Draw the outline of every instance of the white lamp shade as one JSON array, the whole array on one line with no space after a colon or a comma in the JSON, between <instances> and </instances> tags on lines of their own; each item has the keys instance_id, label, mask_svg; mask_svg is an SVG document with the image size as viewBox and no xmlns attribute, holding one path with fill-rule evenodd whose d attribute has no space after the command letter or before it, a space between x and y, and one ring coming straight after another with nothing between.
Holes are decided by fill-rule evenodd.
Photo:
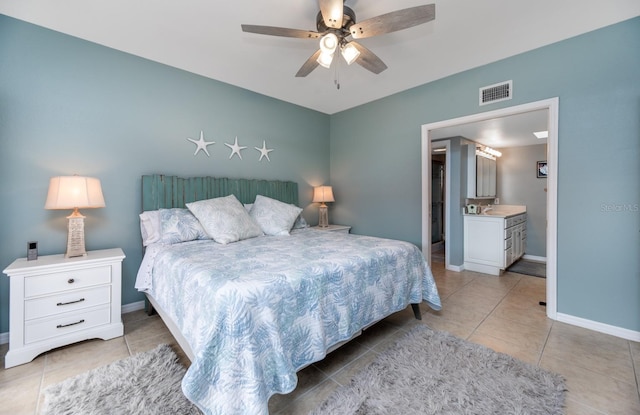
<instances>
[{"instance_id":1,"label":"white lamp shade","mask_svg":"<svg viewBox=\"0 0 640 415\"><path fill-rule=\"evenodd\" d=\"M51 178L46 202L45 209L64 209L87 208L98 208L105 207L105 203L101 187L100 180L95 178L78 176L60 176Z\"/></svg>"},{"instance_id":2,"label":"white lamp shade","mask_svg":"<svg viewBox=\"0 0 640 415\"><path fill-rule=\"evenodd\" d=\"M333 54L337 47L339 42L337 36L333 33L329 33L321 38L320 43L320 48L323 52Z\"/></svg>"},{"instance_id":3,"label":"white lamp shade","mask_svg":"<svg viewBox=\"0 0 640 415\"><path fill-rule=\"evenodd\" d=\"M348 65L351 65L359 57L360 53L356 47L352 44L348 43L341 49L341 53Z\"/></svg>"},{"instance_id":4,"label":"white lamp shade","mask_svg":"<svg viewBox=\"0 0 640 415\"><path fill-rule=\"evenodd\" d=\"M314 188L314 193L312 202L315 203L333 202L335 201L332 190L332 186L319 186Z\"/></svg>"},{"instance_id":5,"label":"white lamp shade","mask_svg":"<svg viewBox=\"0 0 640 415\"><path fill-rule=\"evenodd\" d=\"M332 63L334 54L333 53L325 52L321 52L318 58L317 59L318 64L322 66L327 69L330 68L331 64Z\"/></svg>"}]
</instances>

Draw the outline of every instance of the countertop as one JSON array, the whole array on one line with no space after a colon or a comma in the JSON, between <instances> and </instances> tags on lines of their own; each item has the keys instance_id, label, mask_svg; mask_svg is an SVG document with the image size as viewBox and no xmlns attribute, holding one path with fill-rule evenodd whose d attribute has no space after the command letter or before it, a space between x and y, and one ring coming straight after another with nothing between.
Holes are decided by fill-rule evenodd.
<instances>
[{"instance_id":1,"label":"countertop","mask_svg":"<svg viewBox=\"0 0 640 415\"><path fill-rule=\"evenodd\" d=\"M490 210L478 214L474 214L464 213L464 216L477 216L494 217L505 218L518 215L526 212L526 206L522 205L492 205ZM486 206L482 206L483 210Z\"/></svg>"}]
</instances>

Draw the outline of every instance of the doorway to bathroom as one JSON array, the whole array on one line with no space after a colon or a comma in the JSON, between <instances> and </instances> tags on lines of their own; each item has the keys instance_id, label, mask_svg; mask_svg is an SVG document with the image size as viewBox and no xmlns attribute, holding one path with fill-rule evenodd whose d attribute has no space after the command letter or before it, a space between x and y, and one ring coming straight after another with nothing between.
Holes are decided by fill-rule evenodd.
<instances>
[{"instance_id":1,"label":"doorway to bathroom","mask_svg":"<svg viewBox=\"0 0 640 415\"><path fill-rule=\"evenodd\" d=\"M431 132L439 129L494 119L546 109L548 115L547 124L548 135L547 148L547 197L546 212L547 216L546 253L546 309L548 317L555 320L557 313L557 195L558 147L558 123L559 101L557 97L549 99L515 106L422 125L422 213L422 240L423 252L428 261L431 262L432 226L434 222L432 207L433 186L432 171L432 153L436 143L431 140ZM445 270L460 271L464 269L462 258L462 244L464 235L461 228L453 216L445 212L452 212L454 195L456 210L462 193L460 188L446 189L451 180L445 180L444 205L449 207L445 209L444 219L445 259ZM457 143L450 144L447 139L446 148L445 177L451 178L451 152L459 151Z\"/></svg>"}]
</instances>

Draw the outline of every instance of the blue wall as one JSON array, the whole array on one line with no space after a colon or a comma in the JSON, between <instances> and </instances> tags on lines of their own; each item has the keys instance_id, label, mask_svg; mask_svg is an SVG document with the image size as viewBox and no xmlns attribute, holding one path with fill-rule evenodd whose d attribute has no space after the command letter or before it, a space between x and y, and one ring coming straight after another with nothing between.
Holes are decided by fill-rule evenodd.
<instances>
[{"instance_id":1,"label":"blue wall","mask_svg":"<svg viewBox=\"0 0 640 415\"><path fill-rule=\"evenodd\" d=\"M63 253L66 247L67 211L48 211L43 209L50 176L79 174L100 178L107 207L103 209L84 210L87 249L121 247L127 256L123 266L123 305L143 299L133 286L142 253L138 216L141 204L141 175L153 173L239 177L258 177L299 182L300 202L310 222L317 221L317 209L310 205L312 187L329 181L329 116L87 42L0 15L0 198L3 208L0 217L0 270L17 258L26 256L26 241L38 240L40 255ZM9 280L3 273L0 277L0 333L8 332ZM211 158L201 152L194 157L195 145L187 141L187 136L198 140L201 129L206 139L217 143L208 147ZM224 143L232 143L237 135L240 145L249 147L242 151L243 160L229 158L230 150ZM263 138L272 150L270 160L258 161L260 153L252 147L262 147Z\"/></svg>"},{"instance_id":2,"label":"blue wall","mask_svg":"<svg viewBox=\"0 0 640 415\"><path fill-rule=\"evenodd\" d=\"M559 142L558 282L559 312L640 332L640 74L640 18L628 21L412 89L359 107L329 116L8 18L0 15L0 199L4 204L0 218L0 267L4 268L18 257L24 257L26 241L39 240L41 255L64 252L66 241L66 211L45 211L43 207L50 176L76 173L101 178L107 205L105 209L85 210L87 249L97 249L118 246L125 250L123 304L132 303L142 298L132 287L141 256L138 216L140 208L140 175L149 173L290 179L300 183L301 205L311 223L317 219L317 210L309 206L312 186L331 181L337 202L330 209L331 222L353 225L354 232L408 240L419 245L421 240L421 178L420 129L422 124L554 97L560 97ZM480 109L477 104L477 88L510 79L514 81L514 100ZM0 333L8 331L8 277L0 275ZM201 153L193 157L194 146L186 138L198 138L201 129L216 144L209 147L210 159ZM244 160L228 159L229 149L223 144L236 138L248 148L242 152ZM272 162L258 162L257 150L266 138Z\"/></svg>"},{"instance_id":3,"label":"blue wall","mask_svg":"<svg viewBox=\"0 0 640 415\"><path fill-rule=\"evenodd\" d=\"M445 78L335 115L331 117L331 180L338 203L332 213L334 222L354 225L353 232L402 239L421 244L421 125L481 112L559 96L558 257L558 312L640 332L640 17L491 64ZM513 79L515 97L511 100L480 108L477 99L479 87ZM425 51L425 66L430 57Z\"/></svg>"}]
</instances>

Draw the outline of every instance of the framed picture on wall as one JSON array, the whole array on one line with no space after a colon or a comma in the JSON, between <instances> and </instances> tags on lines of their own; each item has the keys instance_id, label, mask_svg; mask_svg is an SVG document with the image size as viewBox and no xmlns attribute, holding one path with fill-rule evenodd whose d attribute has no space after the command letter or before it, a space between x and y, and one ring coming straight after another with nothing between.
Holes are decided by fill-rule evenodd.
<instances>
[{"instance_id":1,"label":"framed picture on wall","mask_svg":"<svg viewBox=\"0 0 640 415\"><path fill-rule=\"evenodd\" d=\"M548 169L547 165L547 161L543 161L537 161L537 165L536 170L537 178L547 178L547 173Z\"/></svg>"}]
</instances>

